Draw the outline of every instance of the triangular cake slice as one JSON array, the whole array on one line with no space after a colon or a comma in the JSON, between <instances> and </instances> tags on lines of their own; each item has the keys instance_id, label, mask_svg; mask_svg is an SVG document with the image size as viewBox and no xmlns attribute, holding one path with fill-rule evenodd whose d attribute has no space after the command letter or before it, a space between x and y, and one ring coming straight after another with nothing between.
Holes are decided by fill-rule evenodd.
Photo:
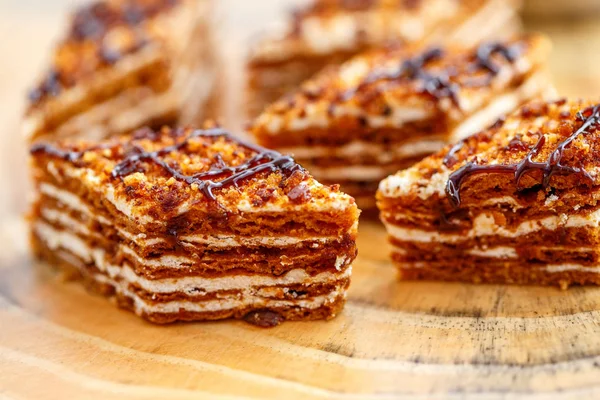
<instances>
[{"instance_id":1,"label":"triangular cake slice","mask_svg":"<svg viewBox=\"0 0 600 400\"><path fill-rule=\"evenodd\" d=\"M274 102L327 65L338 64L368 49L379 48L390 41L408 43L449 41L471 45L485 39L506 37L517 32L520 26L517 10L520 4L519 0L362 0L356 1L331 0L315 0L304 8L295 11L286 22L276 29L265 33L252 49L248 64L248 109L250 117L254 117L268 105Z\"/></svg>"},{"instance_id":2,"label":"triangular cake slice","mask_svg":"<svg viewBox=\"0 0 600 400\"><path fill-rule=\"evenodd\" d=\"M560 101L553 102L533 102L493 126L454 145L383 181L378 196L378 204L393 247L393 257L404 279L426 279L500 283L559 285L564 288L574 284L600 284L600 253L599 249L600 193L599 163L600 145L600 104L589 101Z\"/></svg>"},{"instance_id":3,"label":"triangular cake slice","mask_svg":"<svg viewBox=\"0 0 600 400\"><path fill-rule=\"evenodd\" d=\"M343 190L354 196L362 209L375 209L375 194L379 182L387 176L411 165L449 143L485 128L502 115L511 112L526 101L545 95L551 88L544 66L551 44L544 36L533 35L510 40L485 42L472 47L444 46L384 49L357 56L339 67L328 68L306 83L298 90L269 107L256 120L251 130L261 145L292 155L321 182L341 184Z\"/></svg>"},{"instance_id":4,"label":"triangular cake slice","mask_svg":"<svg viewBox=\"0 0 600 400\"><path fill-rule=\"evenodd\" d=\"M153 322L164 323L180 320L209 320L227 318L243 318L260 325L276 324L285 319L295 320L332 318L342 309L350 279L352 262L357 252L355 243L359 212L354 200L334 187L322 186L290 157L240 141L221 129L191 130L165 128L157 132L145 128L133 134L98 142L74 140L50 144L38 142L31 149L33 174L37 196L31 219L33 248L37 255L75 273L100 292L117 299L120 305Z\"/></svg>"},{"instance_id":5,"label":"triangular cake slice","mask_svg":"<svg viewBox=\"0 0 600 400\"><path fill-rule=\"evenodd\" d=\"M31 141L42 137L57 138L84 134L93 139L131 131L144 126L156 126L178 122L186 124L197 122L208 112L209 103L216 106L213 98L216 64L211 36L211 0L100 0L84 6L73 13L68 30L54 51L51 65L37 86L30 93L23 128L25 134Z\"/></svg>"}]
</instances>

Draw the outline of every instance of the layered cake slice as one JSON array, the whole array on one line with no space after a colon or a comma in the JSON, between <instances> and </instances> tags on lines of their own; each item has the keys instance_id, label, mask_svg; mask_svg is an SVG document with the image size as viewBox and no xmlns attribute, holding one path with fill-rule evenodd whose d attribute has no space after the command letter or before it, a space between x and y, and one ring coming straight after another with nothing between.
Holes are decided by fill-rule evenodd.
<instances>
[{"instance_id":1,"label":"layered cake slice","mask_svg":"<svg viewBox=\"0 0 600 400\"><path fill-rule=\"evenodd\" d=\"M441 41L451 41L471 45L484 39L506 37L517 32L520 25L517 12L521 0L360 0L356 1L336 0L315 0L306 7L295 11L281 27L265 33L252 48L248 63L248 110L251 118L263 111L264 107L274 102L327 65L340 63L368 49L379 48L390 41L406 43Z\"/></svg>"},{"instance_id":2,"label":"layered cake slice","mask_svg":"<svg viewBox=\"0 0 600 400\"><path fill-rule=\"evenodd\" d=\"M74 13L68 30L54 52L50 68L31 92L23 126L24 133L31 140L47 137L57 138L83 134L94 139L131 131L140 127L168 124L178 121L184 124L197 122L207 113L217 112L209 109L217 104L214 94L216 64L211 35L211 0L100 0L84 6Z\"/></svg>"},{"instance_id":3,"label":"layered cake slice","mask_svg":"<svg viewBox=\"0 0 600 400\"><path fill-rule=\"evenodd\" d=\"M599 249L600 197L600 104L588 101L533 102L491 128L468 138L382 181L378 197L378 204L393 245L393 257L404 279L426 279L500 283L559 285L564 288L574 284L600 284L600 253Z\"/></svg>"},{"instance_id":4,"label":"layered cake slice","mask_svg":"<svg viewBox=\"0 0 600 400\"><path fill-rule=\"evenodd\" d=\"M411 165L425 156L441 149L444 145L485 128L503 114L511 112L525 101L542 95L551 88L544 67L550 44L545 37L533 35L512 40L487 42L471 47L432 47L408 49L389 48L358 56L338 67L327 68L296 91L271 106L257 118L251 129L260 144L292 155L321 182L341 184L343 190L354 196L362 209L375 208L375 192L380 181L387 176Z\"/></svg>"},{"instance_id":5,"label":"layered cake slice","mask_svg":"<svg viewBox=\"0 0 600 400\"><path fill-rule=\"evenodd\" d=\"M97 291L117 299L120 305L153 322L166 323L181 320L210 320L226 318L243 318L260 325L276 324L283 320L328 319L334 317L343 307L351 273L351 264L357 253L355 241L359 211L353 199L335 187L322 186L290 157L237 140L221 129L144 131L99 142L67 141L51 144L39 142L31 146L32 168L37 195L31 218L33 248L36 255L74 273Z\"/></svg>"}]
</instances>

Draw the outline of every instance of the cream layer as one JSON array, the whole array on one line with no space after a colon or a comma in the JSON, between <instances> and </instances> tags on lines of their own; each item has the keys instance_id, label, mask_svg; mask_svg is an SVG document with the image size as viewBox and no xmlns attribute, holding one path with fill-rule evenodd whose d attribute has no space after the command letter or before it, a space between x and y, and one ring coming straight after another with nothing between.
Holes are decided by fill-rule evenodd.
<instances>
[{"instance_id":1,"label":"cream layer","mask_svg":"<svg viewBox=\"0 0 600 400\"><path fill-rule=\"evenodd\" d=\"M88 264L92 263L101 271L116 282L124 281L128 284L134 284L151 293L166 293L183 292L190 295L201 292L207 293L226 290L240 290L244 291L255 290L256 287L302 285L307 286L337 281L349 278L351 274L351 267L337 273L325 272L312 276L302 269L294 269L280 276L276 276L256 274L239 274L222 277L209 278L201 277L169 278L150 280L136 274L132 268L126 263L121 266L111 264L106 261L106 255L104 250L100 248L92 248L78 237L67 232L58 231L46 224L37 221L34 225L34 231L38 238L43 241L52 251L64 250L73 254ZM345 263L345 258L340 257L340 263Z\"/></svg>"},{"instance_id":2,"label":"cream layer","mask_svg":"<svg viewBox=\"0 0 600 400\"><path fill-rule=\"evenodd\" d=\"M474 219L472 228L459 234L450 234L397 226L388 222L384 222L389 234L394 238L401 241L426 243L430 242L449 243L455 243L474 238L486 236L498 236L510 238L514 238L543 230L547 230L554 231L560 228L581 228L585 227L598 228L600 224L600 209L585 215L571 215L563 214L556 216L552 216L542 219L526 221L512 229L508 229L502 226L497 225L492 215L483 213L479 215Z\"/></svg>"},{"instance_id":3,"label":"cream layer","mask_svg":"<svg viewBox=\"0 0 600 400\"><path fill-rule=\"evenodd\" d=\"M518 259L519 257L517 251L514 247L506 246L496 246L496 247L464 249L464 253L473 256L485 258L512 259ZM534 247L541 250L557 252L560 251L569 251L581 254L588 254L598 250L596 248L587 246L582 246L574 248L570 246L541 246L539 245ZM407 251L403 248L398 246L392 246L394 254L406 255Z\"/></svg>"},{"instance_id":4,"label":"cream layer","mask_svg":"<svg viewBox=\"0 0 600 400\"><path fill-rule=\"evenodd\" d=\"M277 149L283 153L292 155L298 159L307 159L331 157L347 158L356 157L375 157L378 162L383 164L392 162L396 160L430 154L439 150L446 145L446 141L437 136L425 139L412 141L401 144L397 146L387 144L385 145L356 140L342 146L301 146Z\"/></svg>"},{"instance_id":5,"label":"cream layer","mask_svg":"<svg viewBox=\"0 0 600 400\"><path fill-rule=\"evenodd\" d=\"M197 263L198 259L193 257L166 255L151 258L141 257L136 251L126 244L120 243L118 246L120 251L132 258L139 264L146 267L155 268L187 269ZM41 214L46 221L57 223L69 229L82 235L87 235L91 237L99 238L99 236L89 231L87 227L71 218L67 215L51 209L42 209ZM52 228L57 234L57 241L67 240L67 243L76 242L86 243L81 238L68 232L64 231L56 230ZM335 267L339 270L345 267L347 263L344 257L337 257ZM301 255L287 262L301 262L306 256ZM215 257L204 256L203 261L214 261ZM322 247L318 243L313 243L311 248L315 248ZM51 226L40 221L40 223L45 225L44 229L46 230Z\"/></svg>"},{"instance_id":6,"label":"cream layer","mask_svg":"<svg viewBox=\"0 0 600 400\"><path fill-rule=\"evenodd\" d=\"M243 309L250 307L257 309L268 309L288 307L299 307L305 309L317 309L337 301L341 298L345 299L346 295L345 291L342 286L327 294L306 299L290 300L278 300L270 299L254 295L250 296L231 296L227 298L197 302L189 301L173 301L153 304L147 302L128 288L103 275L97 274L93 276L97 281L113 286L117 292L133 300L135 313L139 315L146 313L177 314L183 311L192 312L210 312L227 311L235 309Z\"/></svg>"},{"instance_id":7,"label":"cream layer","mask_svg":"<svg viewBox=\"0 0 600 400\"><path fill-rule=\"evenodd\" d=\"M306 163L303 164L317 179L337 182L348 181L354 182L371 181L379 181L388 175L396 167L392 166L371 166L353 165L330 167L307 166Z\"/></svg>"},{"instance_id":8,"label":"cream layer","mask_svg":"<svg viewBox=\"0 0 600 400\"><path fill-rule=\"evenodd\" d=\"M542 266L534 266L536 264L524 263L528 268L545 271L549 273L558 273L574 271L591 273L600 274L600 266L587 266L579 264L573 264L569 263L561 264L554 264ZM430 266L428 263L420 262L414 263L402 263L398 265L398 268L403 269L418 269L427 268Z\"/></svg>"},{"instance_id":9,"label":"cream layer","mask_svg":"<svg viewBox=\"0 0 600 400\"><path fill-rule=\"evenodd\" d=\"M336 236L319 237L313 236L302 237L284 236L255 236L247 237L232 235L217 234L215 235L206 235L196 234L194 235L187 235L178 237L178 241L184 243L188 243L192 245L200 244L215 249L224 249L238 247L256 247L260 246L269 247L286 247L301 244L305 244L312 249L316 249L329 243L337 242L340 238ZM66 212L51 208L42 207L40 211L42 216L46 221L58 224L75 232L85 235L97 236L95 233L91 232L87 226L81 222L73 218ZM133 242L138 246L143 247L153 246L159 244L166 243L167 239L156 237L149 237L145 233L133 234L120 227L115 227L122 237ZM89 218L98 220L97 216L91 214ZM73 210L81 211L83 207ZM112 225L105 221L104 225Z\"/></svg>"}]
</instances>

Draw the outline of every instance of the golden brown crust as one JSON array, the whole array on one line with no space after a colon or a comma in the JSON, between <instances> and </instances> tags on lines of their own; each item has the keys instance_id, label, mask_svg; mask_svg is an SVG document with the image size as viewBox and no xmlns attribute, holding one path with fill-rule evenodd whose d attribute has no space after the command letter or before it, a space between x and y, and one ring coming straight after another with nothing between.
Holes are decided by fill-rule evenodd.
<instances>
[{"instance_id":1,"label":"golden brown crust","mask_svg":"<svg viewBox=\"0 0 600 400\"><path fill-rule=\"evenodd\" d=\"M73 86L102 69L109 68L122 57L139 51L143 48L156 42L163 34L153 26L153 19L179 5L185 0L100 0L82 7L74 13L66 37L57 45L52 66L40 83L30 94L31 108L35 107L49 97L55 96L65 89Z\"/></svg>"},{"instance_id":2,"label":"golden brown crust","mask_svg":"<svg viewBox=\"0 0 600 400\"><path fill-rule=\"evenodd\" d=\"M518 86L547 59L550 43L544 36L532 35L512 40L485 42L472 48L463 48L454 46L422 48L418 47L408 48L396 47L371 52L358 56L338 67L330 67L302 85L300 89L267 108L252 126L252 133L262 142L275 143L279 140L290 142L294 136L287 134L298 120L315 120L315 127L309 125L308 130L321 128L318 121L326 119L329 127L340 127L343 132L360 131L371 134L369 117L393 121L397 108L417 110L424 115L416 122L433 121L435 125L442 124L451 128L491 100L494 96ZM305 135L300 128L299 136Z\"/></svg>"},{"instance_id":3,"label":"golden brown crust","mask_svg":"<svg viewBox=\"0 0 600 400\"><path fill-rule=\"evenodd\" d=\"M561 198L558 203L552 203L552 211L564 201L571 207L581 207L595 201L595 197L585 196L598 182L598 158L600 154L598 124L600 106L594 101L568 101L563 99L553 102L532 102L492 127L419 162L410 169L401 172L382 183L379 198L384 210L395 204L418 201L424 205L438 202L446 211L459 203L465 206L476 206L487 199L508 196L528 204ZM445 178L445 191L433 190L430 184L433 178L438 186L440 178ZM391 182L408 177L407 184L401 189ZM569 196L567 192L578 193L577 197ZM426 191L430 196L418 195Z\"/></svg>"},{"instance_id":4,"label":"golden brown crust","mask_svg":"<svg viewBox=\"0 0 600 400\"><path fill-rule=\"evenodd\" d=\"M320 185L290 157L247 143L240 142L228 133L218 128L205 130L177 129L166 129L156 132L145 128L133 134L98 143L70 140L55 144L39 143L32 147L34 167L45 170L48 162L53 161L59 173L68 177L77 176L80 184L92 193L101 193L103 198L110 197L130 208L132 214L158 221L172 221L183 212L211 212L216 215L225 214L240 214L238 207L243 207L245 211L264 210L268 215L269 207L278 212L282 208L293 212L295 207L306 205L318 212L320 207L327 207L333 200L339 210L356 210L353 200L336 189ZM183 226L174 228L189 228L189 221L180 221Z\"/></svg>"}]
</instances>

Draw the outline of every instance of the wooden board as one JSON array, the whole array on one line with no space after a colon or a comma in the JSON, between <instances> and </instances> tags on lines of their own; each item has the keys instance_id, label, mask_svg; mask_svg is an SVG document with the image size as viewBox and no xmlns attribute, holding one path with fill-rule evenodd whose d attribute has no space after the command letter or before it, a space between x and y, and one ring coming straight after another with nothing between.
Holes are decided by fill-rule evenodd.
<instances>
[{"instance_id":1,"label":"wooden board","mask_svg":"<svg viewBox=\"0 0 600 400\"><path fill-rule=\"evenodd\" d=\"M421 397L476 398L485 393L494 398L505 395L560 394L562 398L600 395L600 288L577 288L565 292L554 288L399 282L387 260L383 230L377 223L363 223L359 242L361 254L356 263L347 307L339 317L329 322L289 322L270 330L232 321L161 326L148 324L127 311L118 310L104 298L90 295L77 283L61 281L47 265L38 265L28 255L23 222L9 223L1 241L5 243L0 274L0 388L9 396L32 398L199 398L217 395L263 398L354 398L368 396L385 398L417 395Z\"/></svg>"},{"instance_id":2,"label":"wooden board","mask_svg":"<svg viewBox=\"0 0 600 400\"><path fill-rule=\"evenodd\" d=\"M29 85L61 24L62 8L69 1L29 2L0 2L0 52L5 56L0 66L0 184L1 251L0 256L0 398L62 399L66 398L121 399L246 397L255 398L420 398L425 399L482 398L600 398L600 288L574 288L566 292L551 288L400 282L388 261L384 232L377 223L362 221L359 241L360 255L355 265L348 305L340 316L331 322L289 323L268 331L240 322L223 322L153 326L89 293L77 284L61 282L48 266L33 262L27 249L26 228L19 215L26 209L25 148L16 132L25 88ZM598 18L563 22L530 21L529 28L549 32L556 44L551 67L560 92L573 96L596 96L600 91L599 58L600 26ZM222 0L230 14L230 29L246 29L248 17L258 28L276 1Z\"/></svg>"}]
</instances>

